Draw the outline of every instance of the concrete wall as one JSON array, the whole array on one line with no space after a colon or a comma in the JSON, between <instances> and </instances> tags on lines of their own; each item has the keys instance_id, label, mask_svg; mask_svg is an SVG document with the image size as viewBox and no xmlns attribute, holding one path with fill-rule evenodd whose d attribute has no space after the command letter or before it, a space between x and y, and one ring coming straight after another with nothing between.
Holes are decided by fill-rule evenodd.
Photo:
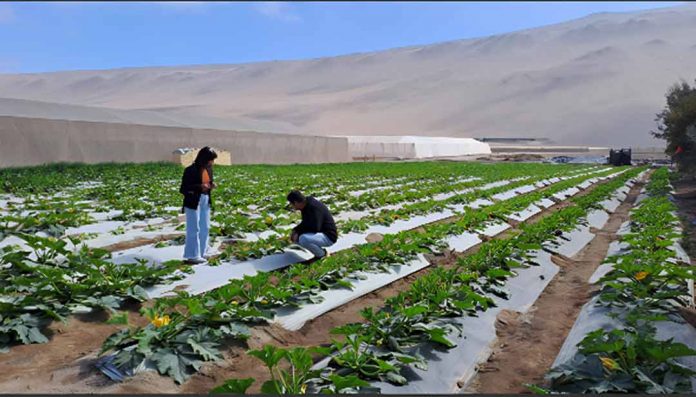
<instances>
[{"instance_id":1,"label":"concrete wall","mask_svg":"<svg viewBox=\"0 0 696 397\"><path fill-rule=\"evenodd\" d=\"M196 148L194 149L182 154L176 152L172 154L172 158L173 162L178 163L182 165L187 166L193 163L199 152L201 148ZM210 147L215 151L217 155L215 162L216 165L232 165L231 156L229 152L215 147Z\"/></svg>"},{"instance_id":2,"label":"concrete wall","mask_svg":"<svg viewBox=\"0 0 696 397\"><path fill-rule=\"evenodd\" d=\"M182 147L199 147L210 145L230 152L234 164L273 164L349 162L348 141L344 138L247 132L129 124L0 116L0 167L34 165L57 162L82 162L86 163L171 161L173 150Z\"/></svg>"}]
</instances>

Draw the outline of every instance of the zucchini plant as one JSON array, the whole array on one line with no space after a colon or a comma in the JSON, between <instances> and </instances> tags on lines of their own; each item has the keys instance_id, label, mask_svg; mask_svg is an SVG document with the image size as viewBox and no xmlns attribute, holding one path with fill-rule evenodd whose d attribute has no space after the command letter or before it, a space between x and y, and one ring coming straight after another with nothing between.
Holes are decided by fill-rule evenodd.
<instances>
[{"instance_id":1,"label":"zucchini plant","mask_svg":"<svg viewBox=\"0 0 696 397\"><path fill-rule=\"evenodd\" d=\"M673 230L678 226L678 218L673 214L676 208L665 195L671 190L666 168L654 172L646 188L650 196L631 212L630 233L621 236L621 241L628 245L628 253L607 258L606 262L613 264L613 269L599 280L601 287L598 304L610 309L609 315L621 324L615 329L598 329L587 334L578 345L578 351L572 359L547 373L551 391L577 393L641 393L658 394L691 392L691 379L696 373L678 362L679 357L696 356L696 351L671 339L665 340L657 338L656 321L673 321L684 323L678 308L688 303L687 281L696 278L689 264L680 263L672 246L681 236Z\"/></svg>"},{"instance_id":2,"label":"zucchini plant","mask_svg":"<svg viewBox=\"0 0 696 397\"><path fill-rule=\"evenodd\" d=\"M54 320L65 321L70 314L89 312L93 310L107 310L113 313L129 301L146 301L147 297L144 287L166 282L178 278L175 272L182 271L180 260L156 266L150 266L144 262L117 265L109 261L110 253L104 250L89 248L83 245L80 249L74 251L67 248L67 242L60 239L30 235L20 235L30 249L25 250L13 245L0 248L0 325L0 348L5 350L14 344L44 343L48 341L43 329Z\"/></svg>"},{"instance_id":3,"label":"zucchini plant","mask_svg":"<svg viewBox=\"0 0 696 397\"><path fill-rule=\"evenodd\" d=\"M407 384L407 379L403 374L403 369L409 366L426 369L426 364L417 353L427 344L447 349L456 346L450 336L463 331L457 321L462 315L475 315L479 311L487 310L494 302L490 295L508 296L502 288L506 279L515 275L514 270L521 267L535 265L529 258L530 251L541 249L545 241L555 240L560 232L571 230L581 221L593 203L606 198L643 169L634 169L586 195L592 200L585 200L560 210L534 224L522 225L520 232L505 240L493 240L482 244L475 254L460 259L454 269L435 269L417 280L404 291L386 301L380 310L367 309L362 311L363 323L350 324L334 329L334 333L344 335L347 341L333 345L321 378L306 382L314 390L321 390L328 385L329 373L355 377L369 382L377 380L390 382L397 385ZM386 358L390 354L405 355L405 360L393 360L386 365L372 365L370 371L364 371L361 366L371 362L371 354ZM388 376L379 374L378 368L394 372Z\"/></svg>"}]
</instances>

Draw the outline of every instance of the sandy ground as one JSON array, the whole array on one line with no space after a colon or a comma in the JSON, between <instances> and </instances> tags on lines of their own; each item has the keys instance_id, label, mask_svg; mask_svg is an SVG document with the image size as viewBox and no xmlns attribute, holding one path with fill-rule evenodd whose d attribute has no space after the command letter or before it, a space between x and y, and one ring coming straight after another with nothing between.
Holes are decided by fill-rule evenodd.
<instances>
[{"instance_id":1,"label":"sandy ground","mask_svg":"<svg viewBox=\"0 0 696 397\"><path fill-rule=\"evenodd\" d=\"M141 237L131 240L121 242L102 247L106 250L110 252L124 251L125 250L139 247L160 242L172 240L176 238L181 236L180 232L179 234L166 234L151 238L147 238Z\"/></svg>"},{"instance_id":2,"label":"sandy ground","mask_svg":"<svg viewBox=\"0 0 696 397\"><path fill-rule=\"evenodd\" d=\"M205 365L200 373L195 375L183 385L178 386L170 379L153 372L141 373L118 384L109 380L93 367L103 340L120 327L103 323L103 316L86 319L71 318L65 325L59 323L51 326L55 330L49 343L38 345L26 345L14 347L4 356L0 366L0 391L18 393L204 393L230 378L254 377L258 381L249 391L258 393L261 383L268 377L267 372L258 360L244 353L250 348L259 348L266 344L281 346L311 346L330 343L333 336L329 332L333 327L362 320L359 311L366 307L380 308L386 299L397 294L436 266L452 266L458 258L476 251L476 246L466 252L457 254L450 252L440 256L431 257L432 266L346 304L309 322L298 332L287 331L275 326L258 326L253 328L251 338L245 343L233 343L223 348L223 360ZM566 201L550 208L526 221L534 222L570 204ZM137 306L130 310L130 324L137 324L146 321L137 312ZM509 234L509 230L495 238L503 238ZM587 194L591 188L578 194Z\"/></svg>"},{"instance_id":3,"label":"sandy ground","mask_svg":"<svg viewBox=\"0 0 696 397\"><path fill-rule=\"evenodd\" d=\"M596 288L587 282L590 277L605 258L611 242L617 239L616 233L622 223L629 219L629 212L643 184L639 183L632 188L626 201L620 205L615 213L611 215L606 225L588 245L572 259L555 254L552 259L560 268L558 275L552 280L539 298L526 314L505 310L498 316L496 327L498 338L495 343L493 354L486 363L480 366L479 373L471 383L467 391L478 393L522 393L529 392L523 384L528 383L541 385L544 381L544 377L553 362L575 321L582 307L590 298Z\"/></svg>"}]
</instances>

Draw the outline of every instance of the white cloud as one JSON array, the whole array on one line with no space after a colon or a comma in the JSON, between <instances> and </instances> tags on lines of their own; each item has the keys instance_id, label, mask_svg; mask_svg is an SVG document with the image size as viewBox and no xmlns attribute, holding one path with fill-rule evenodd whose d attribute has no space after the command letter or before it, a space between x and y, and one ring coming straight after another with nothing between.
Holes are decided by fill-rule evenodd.
<instances>
[{"instance_id":1,"label":"white cloud","mask_svg":"<svg viewBox=\"0 0 696 397\"><path fill-rule=\"evenodd\" d=\"M13 21L15 19L16 15L13 9L10 4L1 4L0 2L0 23L4 23Z\"/></svg>"},{"instance_id":2,"label":"white cloud","mask_svg":"<svg viewBox=\"0 0 696 397\"><path fill-rule=\"evenodd\" d=\"M297 14L293 13L291 5L287 2L261 2L254 5L255 10L261 14L267 17L274 19L292 22L295 21L300 21L301 19Z\"/></svg>"}]
</instances>

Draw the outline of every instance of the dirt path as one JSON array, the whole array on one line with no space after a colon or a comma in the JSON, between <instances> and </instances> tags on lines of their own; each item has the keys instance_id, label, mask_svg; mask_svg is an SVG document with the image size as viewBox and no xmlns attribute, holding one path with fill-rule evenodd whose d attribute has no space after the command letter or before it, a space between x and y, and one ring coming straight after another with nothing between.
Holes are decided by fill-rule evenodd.
<instances>
[{"instance_id":1,"label":"dirt path","mask_svg":"<svg viewBox=\"0 0 696 397\"><path fill-rule=\"evenodd\" d=\"M580 252L574 258L568 258L556 255L551 258L560 268L559 272L549 284L527 314L505 310L499 314L496 324L496 328L498 336L491 356L487 362L479 367L479 372L465 391L477 393L494 393L509 394L530 392L522 385L526 383L543 384L545 375L553 362L575 321L582 307L590 298L594 288L587 281L605 258L610 244L617 238L616 233L623 222L629 219L629 212L643 184L638 182L631 190L627 198L610 217L603 229L596 232L597 236Z\"/></svg>"},{"instance_id":2,"label":"dirt path","mask_svg":"<svg viewBox=\"0 0 696 397\"><path fill-rule=\"evenodd\" d=\"M105 339L119 327L105 324L99 321L84 322L71 318L67 325L51 325L58 328L49 344L17 346L5 355L0 356L3 360L0 366L0 388L3 392L64 393L123 393L127 394L146 393L206 393L213 387L230 378L241 378L252 377L260 381L267 377L267 373L258 360L245 354L248 348L261 348L265 343L280 346L312 346L331 342L332 336L329 331L334 327L363 320L359 311L367 307L377 308L383 306L385 299L397 294L436 266L452 266L459 257L468 255L477 250L477 246L463 253L452 253L430 258L433 265L331 311L309 322L300 331L292 332L276 326L257 326L252 329L253 334L246 345L236 343L223 347L223 360L204 365L201 372L195 375L183 385L178 386L171 379L152 372L141 373L120 383L111 382L94 367L96 355ZM569 205L569 201L565 200L524 222L533 223ZM137 312L130 312L131 324L143 321ZM580 193L575 197L589 194L595 187L607 182L603 181ZM249 391L258 393L261 382L257 382ZM509 231L495 237L502 238L508 235Z\"/></svg>"},{"instance_id":3,"label":"dirt path","mask_svg":"<svg viewBox=\"0 0 696 397\"><path fill-rule=\"evenodd\" d=\"M675 202L678 208L686 235L682 244L684 248L688 253L693 263L696 256L696 180L674 182L675 194Z\"/></svg>"},{"instance_id":4,"label":"dirt path","mask_svg":"<svg viewBox=\"0 0 696 397\"><path fill-rule=\"evenodd\" d=\"M681 245L685 249L691 260L691 265L696 265L696 180L692 178L674 182L673 184L675 192L674 196L675 200L685 233ZM682 308L682 315L687 322L696 328L696 309L692 308Z\"/></svg>"},{"instance_id":5,"label":"dirt path","mask_svg":"<svg viewBox=\"0 0 696 397\"><path fill-rule=\"evenodd\" d=\"M171 234L164 234L154 237L149 238L141 237L136 238L131 240L124 241L106 246L101 248L112 253L120 251L124 251L130 249L152 244L173 240L184 235L181 233L173 233Z\"/></svg>"}]
</instances>

